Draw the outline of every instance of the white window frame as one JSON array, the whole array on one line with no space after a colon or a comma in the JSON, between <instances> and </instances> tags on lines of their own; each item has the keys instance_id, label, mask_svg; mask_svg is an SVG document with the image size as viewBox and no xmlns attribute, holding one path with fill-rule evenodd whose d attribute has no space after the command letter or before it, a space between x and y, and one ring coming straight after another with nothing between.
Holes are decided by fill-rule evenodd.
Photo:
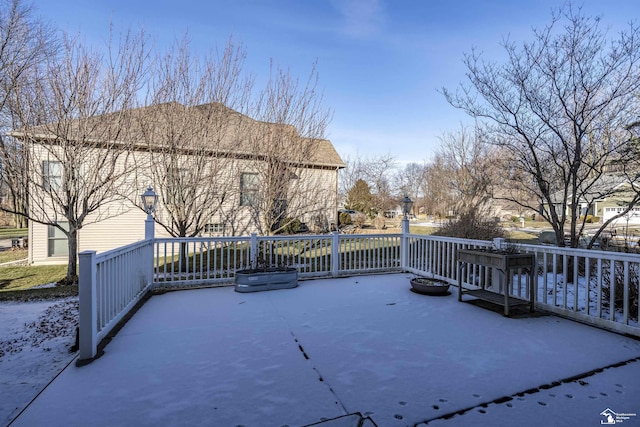
<instances>
[{"instance_id":1,"label":"white window frame","mask_svg":"<svg viewBox=\"0 0 640 427\"><path fill-rule=\"evenodd\" d=\"M213 235L217 235L224 234L225 227L225 223L207 223L209 224L205 224L204 231L204 233L209 235L209 236Z\"/></svg>"},{"instance_id":2,"label":"white window frame","mask_svg":"<svg viewBox=\"0 0 640 427\"><path fill-rule=\"evenodd\" d=\"M45 191L55 191L59 190L62 186L63 170L61 162L56 160L42 160L42 186Z\"/></svg>"},{"instance_id":3,"label":"white window frame","mask_svg":"<svg viewBox=\"0 0 640 427\"><path fill-rule=\"evenodd\" d=\"M247 206L256 207L258 204L259 178L258 173L242 172L240 178L240 206ZM250 180L254 182L249 182L249 177L253 177Z\"/></svg>"},{"instance_id":4,"label":"white window frame","mask_svg":"<svg viewBox=\"0 0 640 427\"><path fill-rule=\"evenodd\" d=\"M48 225L47 236L47 257L64 257L68 256L68 240L66 235L57 227L53 225ZM69 225L67 221L61 221L56 223L61 226L67 230L69 229ZM60 242L64 242L64 246L58 246Z\"/></svg>"}]
</instances>

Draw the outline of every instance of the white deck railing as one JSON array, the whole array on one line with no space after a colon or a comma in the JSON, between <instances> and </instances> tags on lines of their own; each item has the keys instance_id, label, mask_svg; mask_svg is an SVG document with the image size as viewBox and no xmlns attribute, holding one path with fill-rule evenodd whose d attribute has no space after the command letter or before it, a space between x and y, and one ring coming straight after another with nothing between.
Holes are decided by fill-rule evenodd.
<instances>
[{"instance_id":1,"label":"white deck railing","mask_svg":"<svg viewBox=\"0 0 640 427\"><path fill-rule=\"evenodd\" d=\"M280 266L284 265L296 267L300 277L309 277L338 276L348 274L360 274L401 270L401 259L400 250L402 235L397 234L345 235L336 233L327 235L264 236L237 237L185 238L173 238L155 239L154 261L155 287L190 287L223 283L232 281L236 270L248 268L265 261L271 266Z\"/></svg>"},{"instance_id":2,"label":"white deck railing","mask_svg":"<svg viewBox=\"0 0 640 427\"><path fill-rule=\"evenodd\" d=\"M94 251L87 251L79 253L79 321L80 329L79 338L80 342L79 355L80 360L91 359L96 356L98 345L129 312L153 285L153 242L146 240L99 254Z\"/></svg>"},{"instance_id":3,"label":"white deck railing","mask_svg":"<svg viewBox=\"0 0 640 427\"><path fill-rule=\"evenodd\" d=\"M518 251L535 254L537 268L534 294L537 307L563 316L622 333L640 336L640 328L638 320L638 295L640 279L640 256L636 254L536 245L514 245ZM459 271L457 267L456 254L458 249L492 248L492 242L419 235L409 235L407 264L404 270L417 274L425 274L457 284ZM473 266L462 271L462 284L471 289L481 282L490 282L490 268ZM527 299L526 273L517 271L511 281L510 295Z\"/></svg>"},{"instance_id":4,"label":"white deck railing","mask_svg":"<svg viewBox=\"0 0 640 427\"><path fill-rule=\"evenodd\" d=\"M640 327L638 321L638 296L640 277L640 256L635 254L533 245L518 245L519 250L536 254L537 268L537 305L546 310L567 317L623 333L640 336Z\"/></svg>"},{"instance_id":5,"label":"white deck railing","mask_svg":"<svg viewBox=\"0 0 640 427\"><path fill-rule=\"evenodd\" d=\"M253 266L262 259L267 259L271 265L291 265L297 268L301 278L325 277L398 271L431 276L456 284L458 280L457 251L461 249L478 249L491 247L493 242L408 234L332 235L261 236L192 238L161 238L140 242L98 255L93 252L80 253L80 360L95 358L98 343L129 311L150 288L184 288L217 285L233 282L235 271ZM640 256L621 253L530 245L515 245L518 250L536 254L536 307L564 316L619 332L640 336L638 321L638 285L640 273ZM463 271L462 283L466 287L474 287L481 281L500 276L489 272L490 268L475 266ZM523 297L527 294L526 273L517 271L511 281L512 286L508 291L512 296Z\"/></svg>"}]
</instances>

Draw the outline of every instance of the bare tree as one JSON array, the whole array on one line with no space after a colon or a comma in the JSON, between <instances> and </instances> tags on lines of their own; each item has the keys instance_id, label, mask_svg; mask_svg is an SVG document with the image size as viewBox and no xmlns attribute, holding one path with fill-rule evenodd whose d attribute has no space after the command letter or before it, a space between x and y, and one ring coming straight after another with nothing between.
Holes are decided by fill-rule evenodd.
<instances>
[{"instance_id":1,"label":"bare tree","mask_svg":"<svg viewBox=\"0 0 640 427\"><path fill-rule=\"evenodd\" d=\"M5 188L11 202L4 205L5 210L14 212L15 226L26 227L27 204L26 159L21 147L11 136L5 134L16 126L16 119L10 106L16 96L16 92L31 84L28 78L36 68L42 66L46 58L55 54L57 43L56 37L52 29L35 15L34 7L22 0L0 0L0 186Z\"/></svg>"},{"instance_id":2,"label":"bare tree","mask_svg":"<svg viewBox=\"0 0 640 427\"><path fill-rule=\"evenodd\" d=\"M493 143L501 147L515 176L522 179L513 187L534 194L538 207L511 196L512 201L531 209L538 210L554 229L558 242L563 245L565 224L569 223L571 247L576 247L585 223L579 216L598 199L614 191L598 185L610 161L629 141L623 130L635 117L639 108L638 93L640 86L640 56L638 28L632 24L609 44L606 35L599 28L600 18L587 18L570 4L553 15L551 23L545 28L533 31L533 41L519 47L508 39L503 43L508 60L502 65L485 61L476 51L465 56L469 85L464 85L455 93L443 90L447 100L454 106L487 123ZM636 196L626 207L630 210L639 201ZM604 223L593 239L608 225Z\"/></svg>"},{"instance_id":3,"label":"bare tree","mask_svg":"<svg viewBox=\"0 0 640 427\"><path fill-rule=\"evenodd\" d=\"M408 163L404 169L398 170L394 176L394 187L399 189L398 197L401 198L407 195L414 201L413 210L422 213L426 213L425 194L426 163Z\"/></svg>"},{"instance_id":4,"label":"bare tree","mask_svg":"<svg viewBox=\"0 0 640 427\"><path fill-rule=\"evenodd\" d=\"M624 169L629 177L629 181L636 184L640 177L640 121L637 121L628 126L627 128L630 133L628 145L625 148L621 157L621 163L623 163L625 167ZM637 193L639 190L637 185L633 187Z\"/></svg>"},{"instance_id":5,"label":"bare tree","mask_svg":"<svg viewBox=\"0 0 640 427\"><path fill-rule=\"evenodd\" d=\"M424 196L424 203L426 207L425 213L440 218L453 215L455 201L453 195L447 183L449 178L445 162L442 158L442 154L436 153L431 161L427 162L425 168L422 189Z\"/></svg>"},{"instance_id":6,"label":"bare tree","mask_svg":"<svg viewBox=\"0 0 640 427\"><path fill-rule=\"evenodd\" d=\"M314 65L306 82L302 83L288 72L272 65L270 78L266 86L257 96L249 114L257 121L247 122L243 134L247 138L244 142L247 154L240 180L240 190L237 217L247 213L253 225L263 234L277 233L284 229L293 221L306 217L316 222L327 222L323 217L331 207L335 208L336 191L322 184L326 176L323 170L335 170L335 166L328 164L322 157L332 154L332 147L325 137L325 131L331 117L331 111L323 105L322 95L318 88L318 76Z\"/></svg>"},{"instance_id":7,"label":"bare tree","mask_svg":"<svg viewBox=\"0 0 640 427\"><path fill-rule=\"evenodd\" d=\"M232 176L235 172L237 159L233 152L237 137L244 127L243 116L236 111L247 108L251 87L251 79L243 77L242 71L245 55L243 47L230 39L222 51L212 50L204 59L194 56L187 35L156 60L148 96L147 106L136 113L136 140L143 144L148 156L136 155L138 163L145 166L138 169L137 189L152 184L159 193L159 209L155 216L156 221L172 236L189 237L200 235L211 223L229 223L228 212L222 207L235 193L236 180Z\"/></svg>"},{"instance_id":8,"label":"bare tree","mask_svg":"<svg viewBox=\"0 0 640 427\"><path fill-rule=\"evenodd\" d=\"M362 179L369 185L373 199L371 203L371 212L364 212L370 215L380 213L394 208L398 199L398 195L393 191L392 186L394 177L393 174L396 170L396 165L395 158L390 154L370 157L357 156L346 160L347 167L341 172L340 183L340 192L342 197L346 197L347 193L353 188L358 180Z\"/></svg>"},{"instance_id":9,"label":"bare tree","mask_svg":"<svg viewBox=\"0 0 640 427\"><path fill-rule=\"evenodd\" d=\"M488 206L496 179L495 167L496 156L492 149L483 140L482 135L477 127L471 128L461 125L457 131L446 132L440 138L441 144L439 149L431 160L422 167L421 189L424 199L426 213L442 217L446 217L472 214L483 215L488 213Z\"/></svg>"},{"instance_id":10,"label":"bare tree","mask_svg":"<svg viewBox=\"0 0 640 427\"><path fill-rule=\"evenodd\" d=\"M374 209L377 213L381 213L385 211L394 209L397 205L398 196L392 188L392 174L397 167L395 159L391 154L381 155L366 163L364 170L366 179L370 184L373 190L374 196Z\"/></svg>"},{"instance_id":11,"label":"bare tree","mask_svg":"<svg viewBox=\"0 0 640 427\"><path fill-rule=\"evenodd\" d=\"M360 156L345 156L344 161L346 167L339 171L339 196L343 202L346 200L348 193L355 185L358 180L364 178L360 165L362 160Z\"/></svg>"},{"instance_id":12,"label":"bare tree","mask_svg":"<svg viewBox=\"0 0 640 427\"><path fill-rule=\"evenodd\" d=\"M488 145L482 141L482 137L477 128L473 130L461 125L458 131L445 133L441 138L441 147L437 158L439 165L445 172L446 177L444 181L448 188L448 193L452 196L453 210L460 215L472 212L481 213L486 207L492 195L492 187L495 181L495 176L493 172L494 158Z\"/></svg>"},{"instance_id":13,"label":"bare tree","mask_svg":"<svg viewBox=\"0 0 640 427\"><path fill-rule=\"evenodd\" d=\"M137 94L145 75L146 57L145 38L143 34L125 33L117 43L110 40L108 44L108 54L104 55L84 44L76 37L64 37L63 46L59 55L47 58L46 66L41 70L34 70L29 76L30 85L21 87L11 107L19 122L19 128L10 134L19 139L27 156L27 172L30 206L26 216L32 221L49 226L50 231L65 237L68 250L67 280L73 281L77 275L78 231L87 224L120 214L126 207L117 189L123 185L132 165L129 159L131 149L127 132L131 125L130 108L135 106Z\"/></svg>"}]
</instances>

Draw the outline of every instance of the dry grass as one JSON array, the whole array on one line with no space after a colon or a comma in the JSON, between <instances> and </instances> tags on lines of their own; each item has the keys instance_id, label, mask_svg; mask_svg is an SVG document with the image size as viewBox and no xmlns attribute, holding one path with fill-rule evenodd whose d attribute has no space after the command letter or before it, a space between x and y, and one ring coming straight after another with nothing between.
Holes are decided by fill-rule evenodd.
<instances>
[{"instance_id":1,"label":"dry grass","mask_svg":"<svg viewBox=\"0 0 640 427\"><path fill-rule=\"evenodd\" d=\"M517 230L507 230L506 240L513 243L532 244L539 244L538 233L534 233L521 231Z\"/></svg>"},{"instance_id":2,"label":"dry grass","mask_svg":"<svg viewBox=\"0 0 640 427\"><path fill-rule=\"evenodd\" d=\"M8 239L18 237L23 237L27 236L28 232L28 228L0 228L0 239Z\"/></svg>"},{"instance_id":3,"label":"dry grass","mask_svg":"<svg viewBox=\"0 0 640 427\"><path fill-rule=\"evenodd\" d=\"M52 265L50 266L18 266L0 267L0 295L5 292L10 291L23 291L41 285L58 281L65 277L67 265Z\"/></svg>"},{"instance_id":4,"label":"dry grass","mask_svg":"<svg viewBox=\"0 0 640 427\"><path fill-rule=\"evenodd\" d=\"M27 249L19 249L15 250L8 250L0 252L0 264L18 260L25 259L28 257Z\"/></svg>"}]
</instances>

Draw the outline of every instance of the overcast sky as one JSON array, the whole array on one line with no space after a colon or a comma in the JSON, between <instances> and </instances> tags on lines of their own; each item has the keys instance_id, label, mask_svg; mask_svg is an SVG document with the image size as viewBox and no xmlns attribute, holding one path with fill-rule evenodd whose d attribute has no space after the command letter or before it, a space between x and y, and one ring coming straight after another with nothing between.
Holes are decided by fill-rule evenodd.
<instances>
[{"instance_id":1,"label":"overcast sky","mask_svg":"<svg viewBox=\"0 0 640 427\"><path fill-rule=\"evenodd\" d=\"M117 30L143 26L160 47L189 32L194 47L204 52L215 46L222 47L231 35L243 43L247 51L246 69L259 78L268 75L271 59L303 79L307 77L315 60L326 104L335 112L327 134L343 157L392 154L399 163L426 161L438 147L440 136L445 132L458 129L462 123L470 123L469 118L448 104L440 92L443 87L454 89L466 78L461 56L475 47L489 59L500 59L500 42L507 36L516 41L530 41L533 27L542 27L550 21L551 10L564 4L563 0L447 0L203 0L199 1L137 0L34 0L38 13L58 28L74 33L80 32L90 41L100 42L106 39L111 21ZM640 0L587 0L579 3L588 16L600 16L612 35L640 16Z\"/></svg>"}]
</instances>

